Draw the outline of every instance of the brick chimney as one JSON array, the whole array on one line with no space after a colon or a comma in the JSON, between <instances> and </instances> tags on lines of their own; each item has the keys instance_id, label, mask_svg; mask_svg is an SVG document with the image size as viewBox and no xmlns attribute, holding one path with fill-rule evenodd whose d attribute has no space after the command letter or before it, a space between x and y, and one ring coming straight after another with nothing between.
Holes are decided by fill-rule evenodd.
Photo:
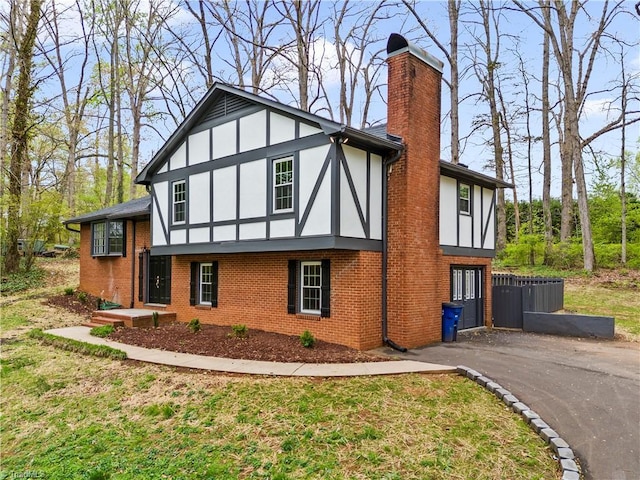
<instances>
[{"instance_id":1,"label":"brick chimney","mask_svg":"<svg viewBox=\"0 0 640 480\"><path fill-rule=\"evenodd\" d=\"M387 43L388 65L388 99L387 132L402 138L405 149L399 160L388 167L387 300L388 337L401 346L410 348L441 340L441 300L439 282L449 283L449 278L441 278L438 217L439 206L440 115L442 63L398 34L392 34Z\"/></svg>"}]
</instances>

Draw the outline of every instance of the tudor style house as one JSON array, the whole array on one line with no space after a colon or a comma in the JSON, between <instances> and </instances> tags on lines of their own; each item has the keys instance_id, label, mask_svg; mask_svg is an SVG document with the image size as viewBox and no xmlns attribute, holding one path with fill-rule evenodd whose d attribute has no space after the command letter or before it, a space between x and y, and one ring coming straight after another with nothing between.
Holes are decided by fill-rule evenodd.
<instances>
[{"instance_id":1,"label":"tudor style house","mask_svg":"<svg viewBox=\"0 0 640 480\"><path fill-rule=\"evenodd\" d=\"M81 225L81 289L128 307L176 313L178 320L226 325L243 324L252 328L297 335L308 329L317 338L365 350L388 343L394 346L413 347L441 340L441 303L453 300L465 304L461 329L491 324L490 274L495 242L495 190L509 185L461 166L440 161L440 96L442 63L394 33L388 41L388 114L387 125L361 131L223 84L215 84L138 176L136 182L146 186L150 196L67 220L66 225Z\"/></svg>"}]
</instances>

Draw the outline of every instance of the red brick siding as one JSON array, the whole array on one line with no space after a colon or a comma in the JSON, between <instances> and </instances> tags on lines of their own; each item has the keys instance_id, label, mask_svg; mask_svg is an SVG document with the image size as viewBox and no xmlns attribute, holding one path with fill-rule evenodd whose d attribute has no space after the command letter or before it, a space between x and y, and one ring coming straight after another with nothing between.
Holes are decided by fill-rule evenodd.
<instances>
[{"instance_id":1,"label":"red brick siding","mask_svg":"<svg viewBox=\"0 0 640 480\"><path fill-rule=\"evenodd\" d=\"M394 164L388 175L389 188L388 305L389 338L402 346L413 347L441 340L441 284L449 284L448 277L443 278L440 273L438 218L439 204L440 112L440 96L441 74L408 52L391 57L388 61L388 132L403 137L406 148L400 160Z\"/></svg>"},{"instance_id":2,"label":"red brick siding","mask_svg":"<svg viewBox=\"0 0 640 480\"><path fill-rule=\"evenodd\" d=\"M138 252L143 245L149 246L149 221L136 222L135 229L135 239L138 249L134 244L134 222L126 221L126 256L91 257L91 227L88 223L81 225L80 260L80 290L105 299L119 303L128 308L132 302L131 289L132 260L135 260L134 275L134 285L133 300L137 303L138 281Z\"/></svg>"},{"instance_id":3,"label":"red brick siding","mask_svg":"<svg viewBox=\"0 0 640 480\"><path fill-rule=\"evenodd\" d=\"M381 345L380 304L381 286L380 282L381 254L374 252L348 251L316 251L310 252L260 253L215 255L177 256L172 259L172 293L170 311L176 312L180 321L186 322L197 317L201 322L222 325L244 324L248 327L294 335L298 335L307 329L317 338L361 349L369 349ZM331 318L322 318L309 315L287 314L288 259L302 260L314 260L329 259L331 263ZM205 262L213 260L218 261L219 269L218 307L190 306L190 262Z\"/></svg>"}]
</instances>

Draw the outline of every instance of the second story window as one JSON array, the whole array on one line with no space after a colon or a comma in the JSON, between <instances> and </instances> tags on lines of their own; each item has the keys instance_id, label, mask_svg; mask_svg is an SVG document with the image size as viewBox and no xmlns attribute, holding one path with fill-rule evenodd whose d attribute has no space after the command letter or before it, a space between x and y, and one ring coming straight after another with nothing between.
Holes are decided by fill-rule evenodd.
<instances>
[{"instance_id":1,"label":"second story window","mask_svg":"<svg viewBox=\"0 0 640 480\"><path fill-rule=\"evenodd\" d=\"M293 209L293 156L281 159L275 160L273 164L274 186L273 203L273 213L289 211Z\"/></svg>"},{"instance_id":2,"label":"second story window","mask_svg":"<svg viewBox=\"0 0 640 480\"><path fill-rule=\"evenodd\" d=\"M471 212L470 207L470 186L465 184L459 184L459 213L464 214L470 215Z\"/></svg>"},{"instance_id":3,"label":"second story window","mask_svg":"<svg viewBox=\"0 0 640 480\"><path fill-rule=\"evenodd\" d=\"M178 224L185 223L186 219L186 183L184 180L173 182L173 224Z\"/></svg>"}]
</instances>

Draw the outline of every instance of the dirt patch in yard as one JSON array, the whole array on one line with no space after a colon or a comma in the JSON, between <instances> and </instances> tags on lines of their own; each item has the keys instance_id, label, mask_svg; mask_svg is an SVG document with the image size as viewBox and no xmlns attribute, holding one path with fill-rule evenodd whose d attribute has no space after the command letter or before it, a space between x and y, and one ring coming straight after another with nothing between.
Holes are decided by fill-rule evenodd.
<instances>
[{"instance_id":1,"label":"dirt patch in yard","mask_svg":"<svg viewBox=\"0 0 640 480\"><path fill-rule=\"evenodd\" d=\"M43 303L50 306L58 307L83 316L90 317L92 312L96 310L98 298L88 294L80 292L75 292L72 294L61 294L48 297Z\"/></svg>"},{"instance_id":2,"label":"dirt patch in yard","mask_svg":"<svg viewBox=\"0 0 640 480\"><path fill-rule=\"evenodd\" d=\"M312 348L302 347L299 337L279 334L252 329L249 330L245 338L237 338L232 335L232 329L226 326L202 325L201 330L195 334L184 324L174 324L155 328L119 328L108 338L114 341L145 347L194 354L239 359L285 362L316 363L352 363L382 361L387 361L391 358L373 355L344 346L317 340Z\"/></svg>"}]
</instances>

